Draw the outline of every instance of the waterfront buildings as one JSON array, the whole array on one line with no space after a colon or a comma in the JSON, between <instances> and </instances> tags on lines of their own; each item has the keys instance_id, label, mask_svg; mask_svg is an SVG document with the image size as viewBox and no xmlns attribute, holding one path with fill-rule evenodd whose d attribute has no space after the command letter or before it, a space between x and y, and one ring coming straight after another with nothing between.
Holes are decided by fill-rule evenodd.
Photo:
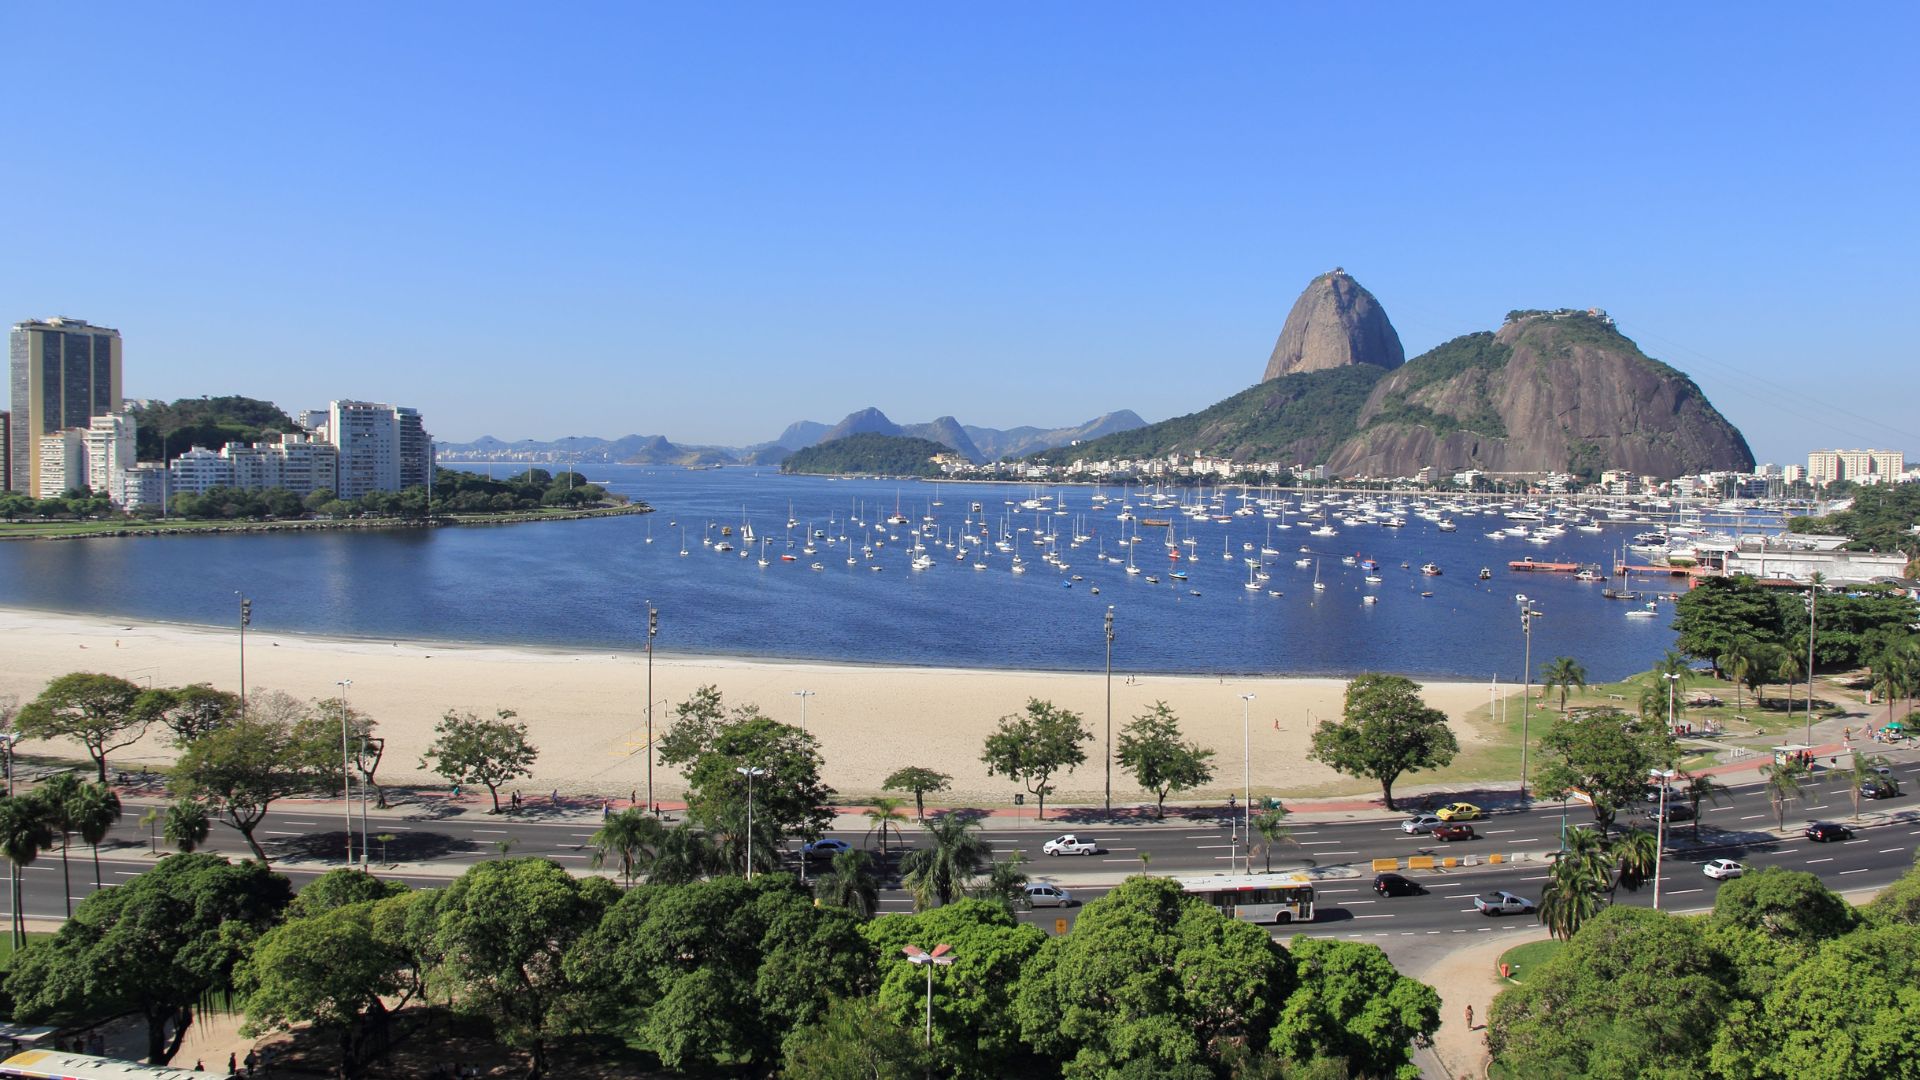
<instances>
[{"instance_id":1,"label":"waterfront buildings","mask_svg":"<svg viewBox=\"0 0 1920 1080\"><path fill-rule=\"evenodd\" d=\"M1904 451L1868 449L1864 450L1816 450L1809 454L1805 478L1810 483L1823 484L1844 480L1860 483L1878 483L1899 482L1906 470Z\"/></svg>"},{"instance_id":2,"label":"waterfront buildings","mask_svg":"<svg viewBox=\"0 0 1920 1080\"><path fill-rule=\"evenodd\" d=\"M94 416L119 412L122 406L122 343L119 331L68 317L14 323L11 329L9 379L10 402L8 490L36 495L48 486L41 479L41 454L47 437L63 431L88 428ZM63 459L62 466L70 475L73 465ZM68 446L63 440L57 444L64 455Z\"/></svg>"},{"instance_id":3,"label":"waterfront buildings","mask_svg":"<svg viewBox=\"0 0 1920 1080\"><path fill-rule=\"evenodd\" d=\"M67 492L88 485L88 474L85 437L83 429L69 429L42 436L34 444L34 489L27 493L38 499L58 498Z\"/></svg>"}]
</instances>

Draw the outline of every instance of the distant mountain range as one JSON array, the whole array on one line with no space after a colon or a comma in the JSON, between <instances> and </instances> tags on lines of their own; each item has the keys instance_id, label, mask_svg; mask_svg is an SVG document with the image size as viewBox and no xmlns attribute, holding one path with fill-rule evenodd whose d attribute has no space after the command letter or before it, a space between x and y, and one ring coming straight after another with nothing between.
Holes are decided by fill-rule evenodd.
<instances>
[{"instance_id":1,"label":"distant mountain range","mask_svg":"<svg viewBox=\"0 0 1920 1080\"><path fill-rule=\"evenodd\" d=\"M1146 426L1146 422L1130 410L1115 411L1076 426L1050 429L1020 427L1004 430L963 425L949 415L921 424L897 425L878 409L870 407L851 413L834 426L807 420L793 422L774 440L745 447L678 445L659 435L630 435L616 439L575 436L552 440L527 439L509 442L488 435L466 443L441 442L436 447L439 456L448 460L475 460L538 463L715 465L720 464L777 464L796 451L859 434L903 436L935 442L978 463L1012 458Z\"/></svg>"}]
</instances>

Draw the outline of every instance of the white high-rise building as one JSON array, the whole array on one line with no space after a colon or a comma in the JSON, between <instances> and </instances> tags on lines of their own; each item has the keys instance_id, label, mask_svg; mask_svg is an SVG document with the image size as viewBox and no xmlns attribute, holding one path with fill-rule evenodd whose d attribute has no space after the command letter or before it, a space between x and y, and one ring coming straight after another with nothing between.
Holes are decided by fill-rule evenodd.
<instances>
[{"instance_id":1,"label":"white high-rise building","mask_svg":"<svg viewBox=\"0 0 1920 1080\"><path fill-rule=\"evenodd\" d=\"M1810 453L1805 478L1813 484L1823 484L1842 479L1858 483L1895 482L1906 470L1904 451L1869 450L1817 450Z\"/></svg>"},{"instance_id":2,"label":"white high-rise building","mask_svg":"<svg viewBox=\"0 0 1920 1080\"><path fill-rule=\"evenodd\" d=\"M242 489L282 488L303 497L317 490L336 490L338 451L332 444L310 441L304 434L283 435L278 443L252 444L228 443L219 453L231 463L232 486Z\"/></svg>"},{"instance_id":3,"label":"white high-rise building","mask_svg":"<svg viewBox=\"0 0 1920 1080\"><path fill-rule=\"evenodd\" d=\"M118 474L117 488L111 496L124 510L135 511L147 507L163 508L168 492L168 467L161 463L141 463Z\"/></svg>"},{"instance_id":4,"label":"white high-rise building","mask_svg":"<svg viewBox=\"0 0 1920 1080\"><path fill-rule=\"evenodd\" d=\"M37 483L33 495L40 499L59 498L69 491L87 486L89 482L86 429L67 429L43 436L37 442Z\"/></svg>"},{"instance_id":5,"label":"white high-rise building","mask_svg":"<svg viewBox=\"0 0 1920 1080\"><path fill-rule=\"evenodd\" d=\"M342 499L356 499L374 491L393 491L427 483L432 465L432 444L417 410L378 402L336 401L330 405L326 429L327 439L339 450L337 495Z\"/></svg>"},{"instance_id":6,"label":"white high-rise building","mask_svg":"<svg viewBox=\"0 0 1920 1080\"><path fill-rule=\"evenodd\" d=\"M172 495L189 494L203 494L214 487L231 487L235 484L232 462L221 454L196 445L169 462L169 487Z\"/></svg>"},{"instance_id":7,"label":"white high-rise building","mask_svg":"<svg viewBox=\"0 0 1920 1080\"><path fill-rule=\"evenodd\" d=\"M110 413L93 417L84 434L89 480L96 493L106 495L115 502L125 504L119 495L122 474L136 465L136 422L130 413Z\"/></svg>"}]
</instances>

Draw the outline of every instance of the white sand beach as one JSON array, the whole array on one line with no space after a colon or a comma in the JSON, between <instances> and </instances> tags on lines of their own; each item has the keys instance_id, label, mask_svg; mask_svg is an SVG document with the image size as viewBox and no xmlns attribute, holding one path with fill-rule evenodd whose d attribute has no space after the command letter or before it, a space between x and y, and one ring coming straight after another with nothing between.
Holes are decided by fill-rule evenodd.
<instances>
[{"instance_id":1,"label":"white sand beach","mask_svg":"<svg viewBox=\"0 0 1920 1080\"><path fill-rule=\"evenodd\" d=\"M489 715L497 708L513 708L528 725L541 754L525 790L614 797L644 785L647 664L644 652L607 653L314 637L249 631L245 647L248 690L275 689L306 699L335 697L339 680L351 679L350 702L376 719L388 743L380 780L400 785L439 783L417 766L435 723L449 707ZM984 771L979 748L998 720L1035 696L1083 714L1094 733L1088 764L1061 780L1051 802L1097 802L1102 795L1106 681L1103 674L858 666L660 654L652 662L656 732L671 723L672 706L706 683L716 685L729 705L751 703L778 720L798 724L805 688L807 728L822 742L826 781L846 796L874 795L886 774L903 765L926 765L955 777L943 801L1009 804L1017 787ZM1165 700L1189 737L1216 749L1217 783L1199 796L1223 798L1240 787L1243 732L1241 694L1255 694L1251 704L1252 782L1256 792L1286 794L1331 786L1361 794L1376 790L1305 759L1311 722L1338 716L1345 681L1325 678L1169 676L1115 671L1111 684L1114 739L1130 718ZM239 688L238 631L0 608L5 647L0 692L30 701L53 678L72 671L109 672L151 686L207 682L230 691ZM1426 683L1425 700L1453 716L1463 745L1481 736L1459 718L1488 702L1488 686L1478 683ZM118 767L167 764L173 753L159 732L109 757ZM1150 800L1116 767L1113 797L1117 806ZM656 794L670 800L682 790L677 772L655 766ZM22 752L80 755L78 745L23 743Z\"/></svg>"}]
</instances>

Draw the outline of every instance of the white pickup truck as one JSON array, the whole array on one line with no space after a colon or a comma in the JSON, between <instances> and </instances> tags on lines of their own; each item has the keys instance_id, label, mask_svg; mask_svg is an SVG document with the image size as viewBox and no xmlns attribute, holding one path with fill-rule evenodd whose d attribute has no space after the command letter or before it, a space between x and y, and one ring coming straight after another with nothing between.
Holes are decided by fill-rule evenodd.
<instances>
[{"instance_id":1,"label":"white pickup truck","mask_svg":"<svg viewBox=\"0 0 1920 1080\"><path fill-rule=\"evenodd\" d=\"M1052 856L1063 855L1090 855L1097 854L1099 850L1098 844L1093 840L1080 838L1073 834L1064 834L1043 843L1043 853Z\"/></svg>"},{"instance_id":2,"label":"white pickup truck","mask_svg":"<svg viewBox=\"0 0 1920 1080\"><path fill-rule=\"evenodd\" d=\"M1473 899L1474 908L1488 916L1511 914L1525 914L1534 910L1535 906L1533 901L1505 891L1496 891L1477 895Z\"/></svg>"}]
</instances>

